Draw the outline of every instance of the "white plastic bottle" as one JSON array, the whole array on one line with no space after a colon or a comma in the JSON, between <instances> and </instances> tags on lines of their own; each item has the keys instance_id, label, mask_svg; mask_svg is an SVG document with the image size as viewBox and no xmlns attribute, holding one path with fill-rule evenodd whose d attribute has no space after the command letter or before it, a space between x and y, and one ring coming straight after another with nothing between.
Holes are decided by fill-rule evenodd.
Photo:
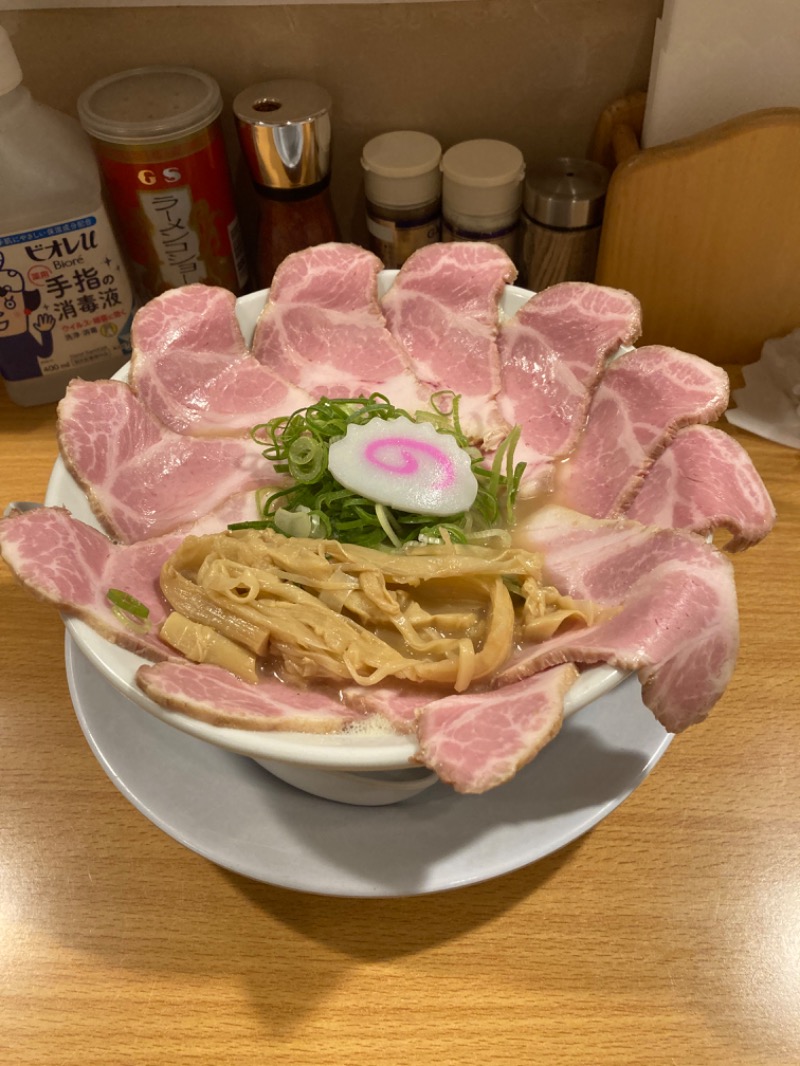
<instances>
[{"instance_id":1,"label":"white plastic bottle","mask_svg":"<svg viewBox=\"0 0 800 1066\"><path fill-rule=\"evenodd\" d=\"M444 241L485 241L501 246L515 262L518 256L518 235L525 169L524 157L517 147L506 142L490 139L476 139L458 143L447 150L442 158L442 233Z\"/></svg>"},{"instance_id":2,"label":"white plastic bottle","mask_svg":"<svg viewBox=\"0 0 800 1066\"><path fill-rule=\"evenodd\" d=\"M75 120L34 100L23 85L20 67L6 31L0 26L0 282L0 372L11 400L26 407L60 400L71 378L97 379L110 376L125 363L130 353L130 329L135 303L132 287L102 200L100 174L88 138Z\"/></svg>"},{"instance_id":3,"label":"white plastic bottle","mask_svg":"<svg viewBox=\"0 0 800 1066\"><path fill-rule=\"evenodd\" d=\"M370 248L390 270L401 267L415 250L441 240L441 145L432 135L417 131L399 130L378 135L367 142L363 149L361 163L363 169L367 227Z\"/></svg>"}]
</instances>

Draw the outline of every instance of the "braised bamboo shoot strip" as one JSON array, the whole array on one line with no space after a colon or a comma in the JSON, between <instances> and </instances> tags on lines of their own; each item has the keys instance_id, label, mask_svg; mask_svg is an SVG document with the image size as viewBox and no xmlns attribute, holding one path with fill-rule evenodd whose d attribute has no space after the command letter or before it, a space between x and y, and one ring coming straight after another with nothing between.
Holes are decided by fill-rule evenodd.
<instances>
[{"instance_id":1,"label":"braised bamboo shoot strip","mask_svg":"<svg viewBox=\"0 0 800 1066\"><path fill-rule=\"evenodd\" d=\"M287 679L307 681L321 679L372 685L391 677L451 685L457 692L489 678L505 664L519 636L539 629L549 632L566 622L581 621L581 606L541 587L541 556L518 549L495 549L447 544L410 547L397 553L336 542L287 538L275 532L247 530L186 539L162 569L162 591L175 609L195 624L210 626L256 656L276 656Z\"/></svg>"},{"instance_id":2,"label":"braised bamboo shoot strip","mask_svg":"<svg viewBox=\"0 0 800 1066\"><path fill-rule=\"evenodd\" d=\"M210 664L219 666L244 680L255 684L258 680L258 674L256 656L249 652L239 644L218 632L210 626L194 622L177 612L172 612L162 625L159 634L162 639L193 662Z\"/></svg>"}]
</instances>

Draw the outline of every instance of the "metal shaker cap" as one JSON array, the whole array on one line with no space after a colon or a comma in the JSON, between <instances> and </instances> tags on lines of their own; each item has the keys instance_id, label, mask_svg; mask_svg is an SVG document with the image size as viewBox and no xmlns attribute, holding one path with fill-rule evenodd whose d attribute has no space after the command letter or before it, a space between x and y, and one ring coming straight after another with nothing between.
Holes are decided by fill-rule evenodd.
<instances>
[{"instance_id":1,"label":"metal shaker cap","mask_svg":"<svg viewBox=\"0 0 800 1066\"><path fill-rule=\"evenodd\" d=\"M269 188L288 190L311 186L327 178L330 170L331 123L330 116L332 102L329 93L319 85L304 80L279 79L256 84L245 89L236 96L233 106L239 140L252 177L257 184Z\"/></svg>"},{"instance_id":2,"label":"metal shaker cap","mask_svg":"<svg viewBox=\"0 0 800 1066\"><path fill-rule=\"evenodd\" d=\"M530 173L526 185L524 199L524 211L531 219L544 225L567 229L580 228L599 224L602 220L605 197L610 174L604 166L587 160L562 157Z\"/></svg>"}]
</instances>

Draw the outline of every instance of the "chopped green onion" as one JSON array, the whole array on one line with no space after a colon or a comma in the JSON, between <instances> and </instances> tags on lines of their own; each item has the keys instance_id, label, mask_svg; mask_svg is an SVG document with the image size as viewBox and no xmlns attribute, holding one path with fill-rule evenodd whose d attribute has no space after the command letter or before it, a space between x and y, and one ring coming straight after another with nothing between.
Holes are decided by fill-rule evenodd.
<instances>
[{"instance_id":1,"label":"chopped green onion","mask_svg":"<svg viewBox=\"0 0 800 1066\"><path fill-rule=\"evenodd\" d=\"M272 524L265 519L261 520L246 521L235 523L231 523L227 525L227 529L232 531L246 529L262 529L271 528Z\"/></svg>"},{"instance_id":2,"label":"chopped green onion","mask_svg":"<svg viewBox=\"0 0 800 1066\"><path fill-rule=\"evenodd\" d=\"M327 449L318 441L310 437L299 437L292 442L287 453L289 473L297 483L316 483L327 468Z\"/></svg>"},{"instance_id":3,"label":"chopped green onion","mask_svg":"<svg viewBox=\"0 0 800 1066\"><path fill-rule=\"evenodd\" d=\"M387 537L394 546L398 548L402 546L402 542L397 533L391 520L391 509L385 505L376 502L375 509L378 520Z\"/></svg>"},{"instance_id":4,"label":"chopped green onion","mask_svg":"<svg viewBox=\"0 0 800 1066\"><path fill-rule=\"evenodd\" d=\"M329 535L329 524L324 516L318 511L313 511L303 506L298 506L296 510L288 510L284 508L278 508L274 513L274 525L277 530L287 536L301 537L315 539L326 539Z\"/></svg>"},{"instance_id":5,"label":"chopped green onion","mask_svg":"<svg viewBox=\"0 0 800 1066\"><path fill-rule=\"evenodd\" d=\"M107 592L106 597L111 604L132 615L138 618L146 619L150 612L148 607L137 599L128 593L118 589L110 588Z\"/></svg>"},{"instance_id":6,"label":"chopped green onion","mask_svg":"<svg viewBox=\"0 0 800 1066\"><path fill-rule=\"evenodd\" d=\"M122 590L111 588L106 592L106 598L110 602L112 613L124 624L135 631L145 633L149 631L150 627L149 616L150 612L148 607L130 594Z\"/></svg>"},{"instance_id":7,"label":"chopped green onion","mask_svg":"<svg viewBox=\"0 0 800 1066\"><path fill-rule=\"evenodd\" d=\"M279 474L288 474L294 483L270 493L264 489L256 495L261 521L232 524L229 529L273 528L290 535L308 535L375 547L401 547L405 544L445 540L463 544L483 533L496 540L500 526L513 524L513 510L525 464L512 461L520 433L516 426L497 448L490 467L485 465L484 456L465 435L459 417L460 396L449 389L432 394L429 411L417 411L414 415L393 405L383 394L341 398L323 397L312 405L254 427L250 434ZM437 431L450 435L469 456L479 488L471 510L438 523L429 516L407 513L375 502L343 487L328 470L328 448L345 435L350 425L363 425L375 417L388 421L403 416L415 422L429 422Z\"/></svg>"}]
</instances>

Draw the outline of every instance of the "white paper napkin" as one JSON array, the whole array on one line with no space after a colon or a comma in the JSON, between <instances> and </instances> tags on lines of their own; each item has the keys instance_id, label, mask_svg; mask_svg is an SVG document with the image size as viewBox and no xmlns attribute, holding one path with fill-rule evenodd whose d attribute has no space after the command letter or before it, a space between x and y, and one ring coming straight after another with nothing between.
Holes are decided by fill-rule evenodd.
<instances>
[{"instance_id":1,"label":"white paper napkin","mask_svg":"<svg viewBox=\"0 0 800 1066\"><path fill-rule=\"evenodd\" d=\"M657 22L641 145L646 148L699 132L736 116L763 108L800 106L800 64L797 60L797 42L800 37L800 2L794 0L684 0L665 0L661 19Z\"/></svg>"},{"instance_id":2,"label":"white paper napkin","mask_svg":"<svg viewBox=\"0 0 800 1066\"><path fill-rule=\"evenodd\" d=\"M732 393L738 407L725 412L728 421L757 435L800 450L800 328L783 337L771 339L764 344L760 359L742 368L746 386Z\"/></svg>"}]
</instances>

